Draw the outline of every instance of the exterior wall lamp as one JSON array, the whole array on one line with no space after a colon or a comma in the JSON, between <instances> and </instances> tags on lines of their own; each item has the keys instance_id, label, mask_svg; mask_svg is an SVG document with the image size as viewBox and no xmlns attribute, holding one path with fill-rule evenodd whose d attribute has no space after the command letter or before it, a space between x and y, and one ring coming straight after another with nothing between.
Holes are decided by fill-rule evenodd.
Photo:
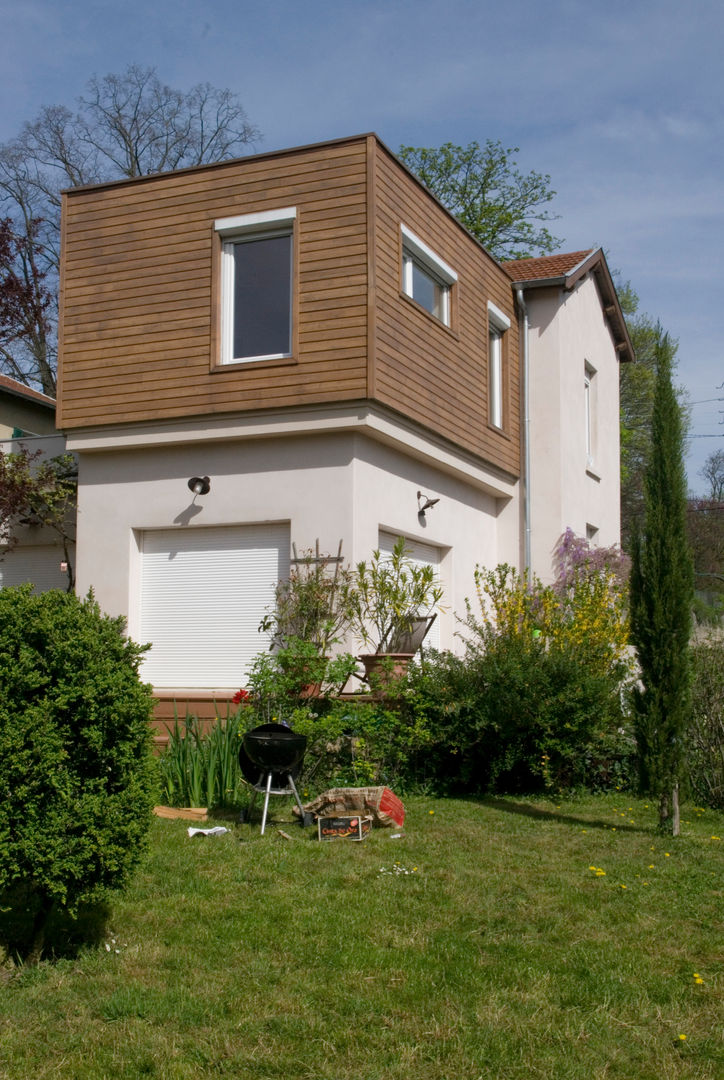
<instances>
[{"instance_id":1,"label":"exterior wall lamp","mask_svg":"<svg viewBox=\"0 0 724 1080\"><path fill-rule=\"evenodd\" d=\"M418 490L417 494L418 508L418 517L425 521L425 513L427 510L432 508L440 501L439 498L431 498Z\"/></svg>"},{"instance_id":2,"label":"exterior wall lamp","mask_svg":"<svg viewBox=\"0 0 724 1080\"><path fill-rule=\"evenodd\" d=\"M207 475L203 477L191 477L188 481L187 485L194 495L207 495L210 489L210 479Z\"/></svg>"}]
</instances>

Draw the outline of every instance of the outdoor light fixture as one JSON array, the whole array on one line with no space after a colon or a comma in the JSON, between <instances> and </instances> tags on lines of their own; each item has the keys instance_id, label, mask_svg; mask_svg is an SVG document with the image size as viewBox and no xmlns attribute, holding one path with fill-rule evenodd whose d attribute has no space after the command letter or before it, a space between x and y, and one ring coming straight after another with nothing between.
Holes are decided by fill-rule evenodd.
<instances>
[{"instance_id":1,"label":"outdoor light fixture","mask_svg":"<svg viewBox=\"0 0 724 1080\"><path fill-rule=\"evenodd\" d=\"M191 477L188 481L188 488L196 495L206 495L210 489L210 479L207 475L203 477Z\"/></svg>"},{"instance_id":2,"label":"outdoor light fixture","mask_svg":"<svg viewBox=\"0 0 724 1080\"><path fill-rule=\"evenodd\" d=\"M418 490L417 494L418 506L418 515L424 518L426 509L427 510L432 508L440 501L438 497L433 499Z\"/></svg>"}]
</instances>

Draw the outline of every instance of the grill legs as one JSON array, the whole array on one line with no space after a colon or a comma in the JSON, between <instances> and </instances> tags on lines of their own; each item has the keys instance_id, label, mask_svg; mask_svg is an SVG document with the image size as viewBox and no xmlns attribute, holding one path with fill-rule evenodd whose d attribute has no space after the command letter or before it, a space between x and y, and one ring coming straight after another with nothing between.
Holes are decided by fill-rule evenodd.
<instances>
[{"instance_id":1,"label":"grill legs","mask_svg":"<svg viewBox=\"0 0 724 1080\"><path fill-rule=\"evenodd\" d=\"M307 820L293 776L289 773L276 773L277 777L286 777L286 787L272 787L274 773L270 771L265 776L261 773L257 782L254 786L253 794L244 818L250 821L258 793L264 793L261 827L261 836L265 831L268 815L269 800L271 795L284 795L293 794L300 813L300 821L303 826L307 824Z\"/></svg>"}]
</instances>

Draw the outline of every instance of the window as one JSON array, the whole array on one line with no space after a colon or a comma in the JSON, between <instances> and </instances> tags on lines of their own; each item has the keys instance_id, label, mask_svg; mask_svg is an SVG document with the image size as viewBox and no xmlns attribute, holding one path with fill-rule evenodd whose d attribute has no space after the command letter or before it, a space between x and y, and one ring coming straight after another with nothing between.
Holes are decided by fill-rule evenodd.
<instances>
[{"instance_id":1,"label":"window","mask_svg":"<svg viewBox=\"0 0 724 1080\"><path fill-rule=\"evenodd\" d=\"M292 349L292 284L294 207L216 220L215 229L222 239L221 280L221 364L274 359L290 356Z\"/></svg>"},{"instance_id":2,"label":"window","mask_svg":"<svg viewBox=\"0 0 724 1080\"><path fill-rule=\"evenodd\" d=\"M595 369L586 361L584 368L584 417L586 462L589 467L594 463L595 441Z\"/></svg>"},{"instance_id":3,"label":"window","mask_svg":"<svg viewBox=\"0 0 724 1080\"><path fill-rule=\"evenodd\" d=\"M488 301L488 371L489 423L500 430L504 427L504 336L511 324L509 318L492 303Z\"/></svg>"},{"instance_id":4,"label":"window","mask_svg":"<svg viewBox=\"0 0 724 1080\"><path fill-rule=\"evenodd\" d=\"M413 300L446 326L451 325L451 287L457 280L457 274L425 244L404 226L402 226L402 292Z\"/></svg>"}]
</instances>

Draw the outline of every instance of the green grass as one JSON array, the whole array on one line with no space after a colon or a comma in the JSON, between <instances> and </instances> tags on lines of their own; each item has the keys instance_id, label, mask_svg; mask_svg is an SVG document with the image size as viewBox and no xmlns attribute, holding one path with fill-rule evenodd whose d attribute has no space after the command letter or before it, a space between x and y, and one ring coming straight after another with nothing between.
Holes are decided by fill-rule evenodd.
<instances>
[{"instance_id":1,"label":"green grass","mask_svg":"<svg viewBox=\"0 0 724 1080\"><path fill-rule=\"evenodd\" d=\"M0 982L0 1077L188 1080L205 1077L305 1080L617 1080L719 1079L724 1073L724 815L684 807L683 837L665 841L656 836L654 806L618 795L553 801L513 799L472 801L409 799L405 836L395 841L382 829L362 843L317 843L316 834L282 822L289 805L278 800L276 824L261 838L258 826L234 826L226 837L189 839L183 822L155 821L149 855L127 893L115 899L100 943ZM278 835L278 823L292 835L291 842Z\"/></svg>"}]
</instances>

